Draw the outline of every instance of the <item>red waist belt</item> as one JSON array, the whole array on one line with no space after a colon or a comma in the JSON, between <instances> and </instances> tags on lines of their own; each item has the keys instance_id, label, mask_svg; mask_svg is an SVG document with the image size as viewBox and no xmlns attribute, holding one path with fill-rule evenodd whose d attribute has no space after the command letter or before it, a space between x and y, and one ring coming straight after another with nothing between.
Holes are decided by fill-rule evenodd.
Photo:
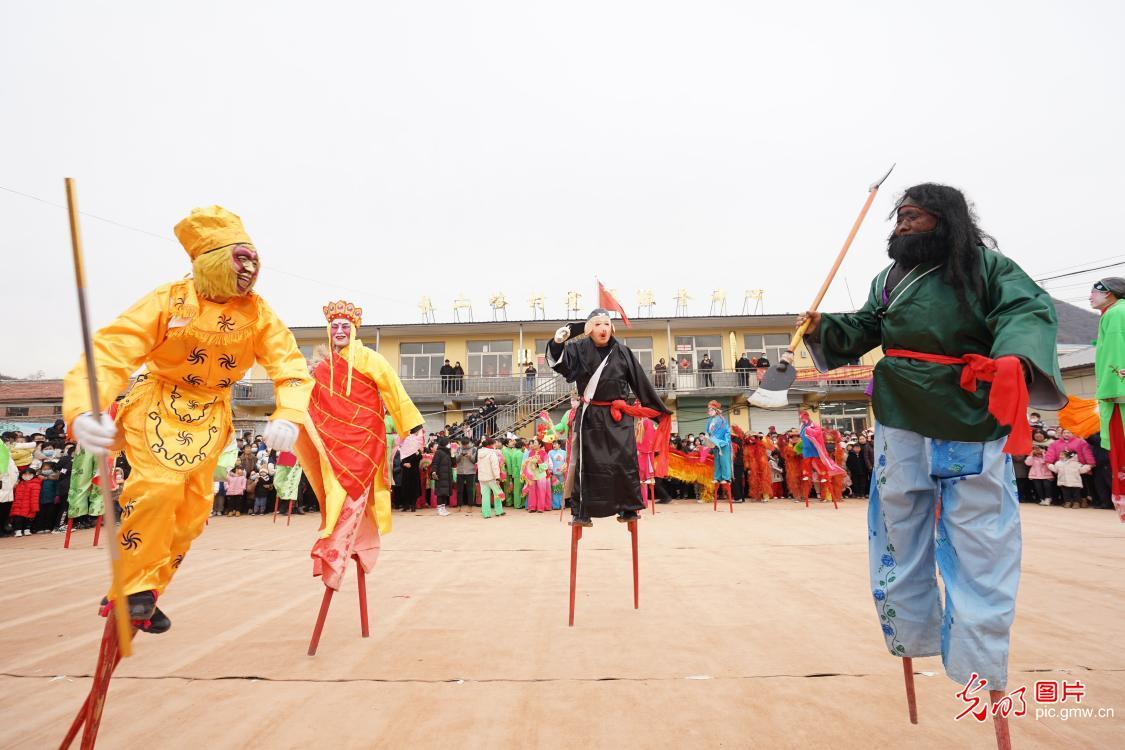
<instances>
[{"instance_id":1,"label":"red waist belt","mask_svg":"<svg viewBox=\"0 0 1125 750\"><path fill-rule=\"evenodd\" d=\"M1003 451L1012 455L1027 455L1032 447L1030 426L1027 419L1029 396L1019 357L1011 355L991 359L983 355L971 354L957 357L919 352L901 349L890 349L885 352L888 357L904 358L939 364L963 366L960 381L961 388L969 392L976 392L978 381L993 383L989 396L988 410L998 423L1011 429Z\"/></svg>"},{"instance_id":2,"label":"red waist belt","mask_svg":"<svg viewBox=\"0 0 1125 750\"><path fill-rule=\"evenodd\" d=\"M644 418L657 419L657 429L654 446L654 473L660 477L667 477L671 422L670 414L637 404L630 404L621 398L611 401L589 401L582 399L587 405L609 408L612 419L619 423L625 414L637 418Z\"/></svg>"}]
</instances>

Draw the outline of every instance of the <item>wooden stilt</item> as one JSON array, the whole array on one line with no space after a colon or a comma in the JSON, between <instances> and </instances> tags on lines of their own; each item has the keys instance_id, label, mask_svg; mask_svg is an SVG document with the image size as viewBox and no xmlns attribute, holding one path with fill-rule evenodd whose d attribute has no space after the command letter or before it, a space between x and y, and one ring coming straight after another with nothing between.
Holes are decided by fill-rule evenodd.
<instances>
[{"instance_id":1,"label":"wooden stilt","mask_svg":"<svg viewBox=\"0 0 1125 750\"><path fill-rule=\"evenodd\" d=\"M293 501L291 498L288 502L288 508L287 527L291 525L292 513L293 505Z\"/></svg>"},{"instance_id":2,"label":"wooden stilt","mask_svg":"<svg viewBox=\"0 0 1125 750\"><path fill-rule=\"evenodd\" d=\"M1011 750L1011 746L1010 731L1007 717L995 711L993 717L993 722L998 750ZM993 707L1000 700L1004 698L1004 691L992 690L990 693L990 697Z\"/></svg>"},{"instance_id":3,"label":"wooden stilt","mask_svg":"<svg viewBox=\"0 0 1125 750\"><path fill-rule=\"evenodd\" d=\"M68 549L70 545L72 530L73 523L73 519L68 517L67 522L66 530L64 540L64 549Z\"/></svg>"},{"instance_id":4,"label":"wooden stilt","mask_svg":"<svg viewBox=\"0 0 1125 750\"><path fill-rule=\"evenodd\" d=\"M102 519L100 514L96 519L95 526L95 532L93 540L93 545L94 547L98 546L99 542Z\"/></svg>"},{"instance_id":5,"label":"wooden stilt","mask_svg":"<svg viewBox=\"0 0 1125 750\"><path fill-rule=\"evenodd\" d=\"M569 604L569 626L573 626L574 622L577 559L578 551L578 543L582 535L582 527L578 525L571 526L572 533L571 538L570 575Z\"/></svg>"},{"instance_id":6,"label":"wooden stilt","mask_svg":"<svg viewBox=\"0 0 1125 750\"><path fill-rule=\"evenodd\" d=\"M365 579L365 573L357 555L355 559L357 571L357 579L361 628L361 634L363 638L369 637L369 626L367 604L367 595Z\"/></svg>"},{"instance_id":7,"label":"wooden stilt","mask_svg":"<svg viewBox=\"0 0 1125 750\"><path fill-rule=\"evenodd\" d=\"M328 610L334 593L333 589L326 585L321 605L308 650L307 654L310 656L315 656Z\"/></svg>"},{"instance_id":8,"label":"wooden stilt","mask_svg":"<svg viewBox=\"0 0 1125 750\"><path fill-rule=\"evenodd\" d=\"M717 511L717 503L719 498L720 490L721 485L716 485L714 492L715 492L713 500L713 511Z\"/></svg>"},{"instance_id":9,"label":"wooden stilt","mask_svg":"<svg viewBox=\"0 0 1125 750\"><path fill-rule=\"evenodd\" d=\"M727 495L730 513L734 513L733 502L733 495L731 485L730 483L725 483L726 493Z\"/></svg>"},{"instance_id":10,"label":"wooden stilt","mask_svg":"<svg viewBox=\"0 0 1125 750\"><path fill-rule=\"evenodd\" d=\"M273 515L273 523L276 524L278 514L279 510L279 505L280 497L275 495L275 505Z\"/></svg>"},{"instance_id":11,"label":"wooden stilt","mask_svg":"<svg viewBox=\"0 0 1125 750\"><path fill-rule=\"evenodd\" d=\"M634 609L639 609L639 575L638 542L638 522L634 520L627 523L631 538L632 556L633 578L633 587Z\"/></svg>"},{"instance_id":12,"label":"wooden stilt","mask_svg":"<svg viewBox=\"0 0 1125 750\"><path fill-rule=\"evenodd\" d=\"M832 501L836 510L838 510L838 504L835 495L834 491L832 494Z\"/></svg>"},{"instance_id":13,"label":"wooden stilt","mask_svg":"<svg viewBox=\"0 0 1125 750\"><path fill-rule=\"evenodd\" d=\"M908 706L909 718L911 723L917 725L918 721L914 680L914 676L911 657L903 657L902 663L905 687Z\"/></svg>"},{"instance_id":14,"label":"wooden stilt","mask_svg":"<svg viewBox=\"0 0 1125 750\"><path fill-rule=\"evenodd\" d=\"M60 750L66 750L77 736L80 729L84 729L80 746L83 750L92 749L95 743L111 677L122 657L119 649L116 628L115 614L111 611L106 622L90 691L60 745Z\"/></svg>"}]
</instances>

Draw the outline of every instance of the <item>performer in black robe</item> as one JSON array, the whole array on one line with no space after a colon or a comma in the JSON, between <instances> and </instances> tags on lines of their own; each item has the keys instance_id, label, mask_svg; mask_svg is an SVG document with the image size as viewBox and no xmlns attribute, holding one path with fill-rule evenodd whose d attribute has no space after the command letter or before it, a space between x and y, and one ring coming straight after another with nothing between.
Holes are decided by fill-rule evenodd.
<instances>
[{"instance_id":1,"label":"performer in black robe","mask_svg":"<svg viewBox=\"0 0 1125 750\"><path fill-rule=\"evenodd\" d=\"M546 362L569 382L575 382L582 401L575 416L564 497L572 502L572 525L591 526L591 518L617 515L620 522L634 521L644 507L640 487L633 416L629 411L652 410L646 416L662 418L663 442L658 428L657 450L667 453L668 418L669 412L632 351L613 337L614 327L608 312L601 308L593 310L581 330L586 336L567 342L579 324L560 328L546 346ZM639 400L639 407L630 404L634 396Z\"/></svg>"}]
</instances>

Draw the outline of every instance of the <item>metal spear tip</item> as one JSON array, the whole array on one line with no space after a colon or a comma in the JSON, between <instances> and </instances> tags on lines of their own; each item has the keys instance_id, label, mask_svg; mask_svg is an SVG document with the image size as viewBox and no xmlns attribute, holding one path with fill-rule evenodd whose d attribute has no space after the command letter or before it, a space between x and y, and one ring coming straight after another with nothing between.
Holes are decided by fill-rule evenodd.
<instances>
[{"instance_id":1,"label":"metal spear tip","mask_svg":"<svg viewBox=\"0 0 1125 750\"><path fill-rule=\"evenodd\" d=\"M897 162L891 165L891 166L883 176L869 187L869 191L873 191L879 189L881 186L889 176L897 164Z\"/></svg>"}]
</instances>

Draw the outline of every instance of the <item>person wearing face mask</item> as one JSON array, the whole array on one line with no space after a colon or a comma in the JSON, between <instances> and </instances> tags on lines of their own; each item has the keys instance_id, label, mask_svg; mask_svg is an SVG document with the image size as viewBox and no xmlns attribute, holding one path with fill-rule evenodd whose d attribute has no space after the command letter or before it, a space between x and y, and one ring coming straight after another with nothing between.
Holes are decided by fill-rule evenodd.
<instances>
[{"instance_id":1,"label":"person wearing face mask","mask_svg":"<svg viewBox=\"0 0 1125 750\"><path fill-rule=\"evenodd\" d=\"M260 267L259 255L238 216L219 206L195 209L173 229L192 261L192 276L158 287L93 336L100 408L107 409L140 367L145 367L118 405L116 417L92 415L85 359L81 359L64 380L63 418L82 448L98 456L122 448L133 471L120 499L123 510L119 536L121 581L133 623L145 632L158 633L168 630L171 621L156 605L211 512L214 468L232 433L231 388L256 361L264 367L275 387L276 406L263 436L274 448L290 449L297 437L313 384L292 333L254 290Z\"/></svg>"},{"instance_id":2,"label":"person wearing face mask","mask_svg":"<svg viewBox=\"0 0 1125 750\"><path fill-rule=\"evenodd\" d=\"M614 337L614 325L607 310L599 308L591 313L582 328L584 336L568 343L573 333L569 325L560 327L546 345L546 361L552 369L577 386L581 399L571 430L572 448L570 466L564 488L564 499L571 501L573 526L592 526L592 518L615 516L622 522L634 521L643 508L634 424L636 417L658 418L658 431L655 446L656 476L666 476L671 417L634 353ZM639 404L628 404L631 394L635 394Z\"/></svg>"},{"instance_id":3,"label":"person wearing face mask","mask_svg":"<svg viewBox=\"0 0 1125 750\"><path fill-rule=\"evenodd\" d=\"M1096 397L1100 418L1100 444L1102 448L1109 446L1111 486L1111 500L1121 519L1125 523L1125 433L1123 429L1121 405L1125 400L1125 307L1118 303L1125 294L1125 277L1107 277L1095 283L1090 294L1090 305L1101 314L1095 356Z\"/></svg>"}]
</instances>

